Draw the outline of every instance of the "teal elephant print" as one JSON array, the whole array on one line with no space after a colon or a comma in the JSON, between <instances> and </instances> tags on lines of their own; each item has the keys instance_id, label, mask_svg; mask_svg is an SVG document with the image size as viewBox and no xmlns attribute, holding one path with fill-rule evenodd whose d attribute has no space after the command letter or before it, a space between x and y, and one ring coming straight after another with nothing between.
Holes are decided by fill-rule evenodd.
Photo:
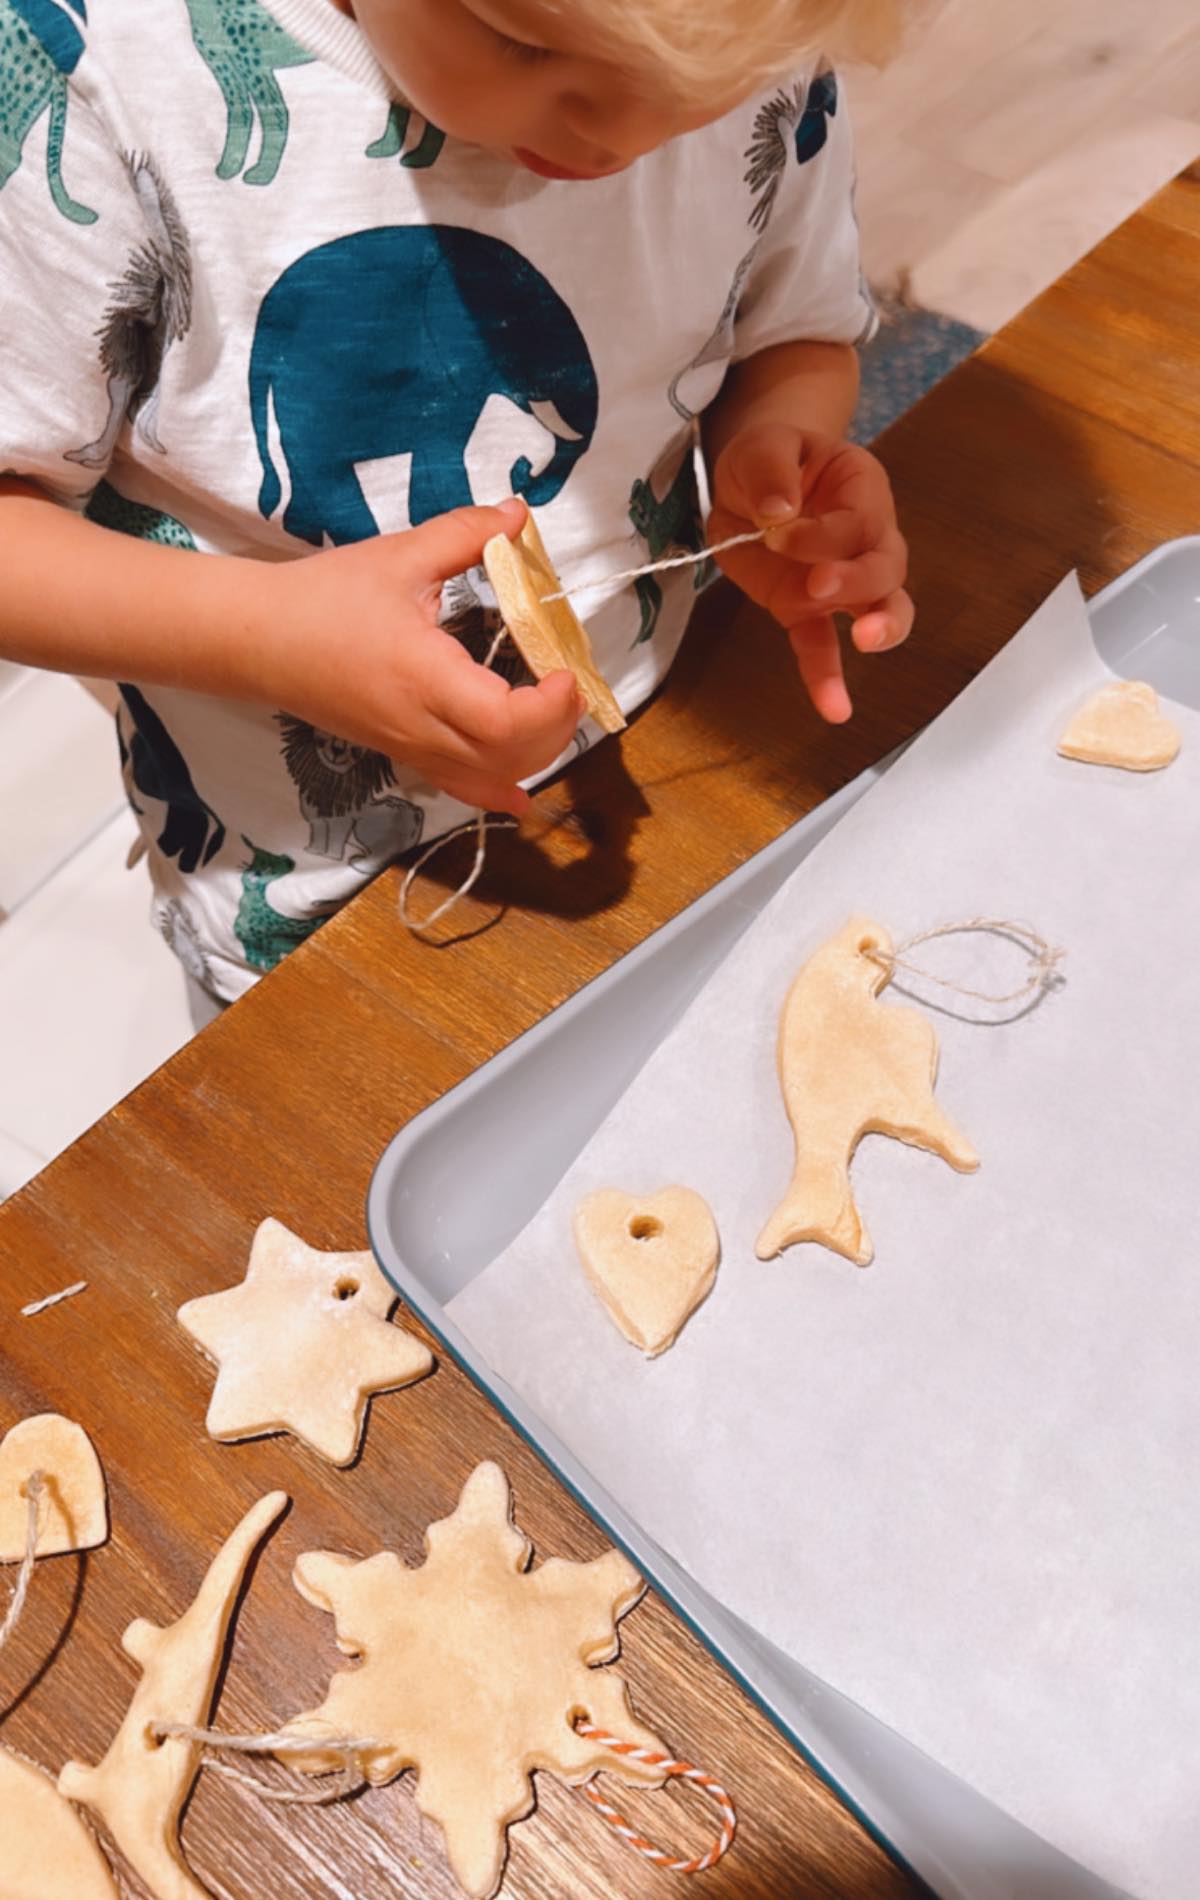
<instances>
[{"instance_id":1,"label":"teal elephant print","mask_svg":"<svg viewBox=\"0 0 1200 1900\"><path fill-rule=\"evenodd\" d=\"M46 165L51 198L61 214L75 224L88 225L96 222L98 212L72 198L62 178L69 100L69 82L84 51L84 41L73 16L86 24L86 0L0 0L0 190L18 169L28 135L44 114L49 114Z\"/></svg>"},{"instance_id":2,"label":"teal elephant print","mask_svg":"<svg viewBox=\"0 0 1200 1900\"><path fill-rule=\"evenodd\" d=\"M134 537L173 547L194 550L197 545L186 526L168 513L134 502L121 495L106 482L102 481L93 493L85 509L86 517L97 524Z\"/></svg>"},{"instance_id":3,"label":"teal elephant print","mask_svg":"<svg viewBox=\"0 0 1200 1900\"><path fill-rule=\"evenodd\" d=\"M286 149L290 122L287 103L276 76L279 70L313 64L316 56L293 39L279 26L261 0L186 0L191 19L193 40L208 65L222 93L227 115L226 143L216 168L218 178L229 179L242 174L247 185L269 185L276 177ZM256 161L246 169L256 117L261 127L261 139Z\"/></svg>"},{"instance_id":4,"label":"teal elephant print","mask_svg":"<svg viewBox=\"0 0 1200 1900\"><path fill-rule=\"evenodd\" d=\"M445 143L445 134L406 105L396 102L390 108L387 126L380 138L366 148L366 157L386 159L398 156L402 167L409 169L428 169L438 160Z\"/></svg>"},{"instance_id":5,"label":"teal elephant print","mask_svg":"<svg viewBox=\"0 0 1200 1900\"><path fill-rule=\"evenodd\" d=\"M654 479L635 481L631 490L629 515L637 532L647 541L650 561L658 561L674 551L700 553L705 543L699 493L689 437L676 473L661 500L654 487ZM662 591L654 575L642 575L634 582L640 609L640 626L634 644L642 644L654 635L662 605ZM700 591L712 576L712 562L698 562L692 570L694 590Z\"/></svg>"},{"instance_id":6,"label":"teal elephant print","mask_svg":"<svg viewBox=\"0 0 1200 1900\"><path fill-rule=\"evenodd\" d=\"M569 307L542 273L515 249L488 234L457 226L409 224L356 231L303 254L278 277L261 304L249 365L250 412L263 470L258 506L264 519L273 519L285 494L270 427L272 415L290 491L282 516L286 532L317 547L359 541L381 531L359 477L359 464L409 454L408 517L411 526L475 500L468 465L471 441L489 404L502 396L508 413L495 450L505 452L505 484L534 508L559 495L593 440L600 392L587 340Z\"/></svg>"},{"instance_id":7,"label":"teal elephant print","mask_svg":"<svg viewBox=\"0 0 1200 1900\"><path fill-rule=\"evenodd\" d=\"M242 893L234 924L234 930L248 964L257 971L268 972L276 967L288 953L314 933L326 919L323 915L291 918L273 907L268 896L270 887L296 870L294 862L289 856L274 854L253 845L249 839L243 839L253 857L242 873Z\"/></svg>"}]
</instances>

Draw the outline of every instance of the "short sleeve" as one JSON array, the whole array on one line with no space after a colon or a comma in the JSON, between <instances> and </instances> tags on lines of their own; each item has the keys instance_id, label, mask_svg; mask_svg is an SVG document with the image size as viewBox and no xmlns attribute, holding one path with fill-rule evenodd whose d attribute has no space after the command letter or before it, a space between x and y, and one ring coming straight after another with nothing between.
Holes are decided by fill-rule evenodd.
<instances>
[{"instance_id":1,"label":"short sleeve","mask_svg":"<svg viewBox=\"0 0 1200 1900\"><path fill-rule=\"evenodd\" d=\"M794 90L792 112L781 112L787 97L780 94L765 111L764 150L783 154L778 171L759 198L763 211L761 242L755 252L734 322L734 362L777 344L794 341L860 343L873 333L876 322L874 306L862 275L854 203L855 182L853 141L845 95L834 72L826 69Z\"/></svg>"},{"instance_id":2,"label":"short sleeve","mask_svg":"<svg viewBox=\"0 0 1200 1900\"><path fill-rule=\"evenodd\" d=\"M85 57L67 9L24 2L11 29L8 8L0 8L0 114L10 142L0 145L0 333L5 338L0 368L0 470L30 479L67 504L80 505L104 473L140 378L147 326L139 327L138 298L162 304L154 243L141 208L133 165L122 154L93 104L72 78L75 63Z\"/></svg>"}]
</instances>

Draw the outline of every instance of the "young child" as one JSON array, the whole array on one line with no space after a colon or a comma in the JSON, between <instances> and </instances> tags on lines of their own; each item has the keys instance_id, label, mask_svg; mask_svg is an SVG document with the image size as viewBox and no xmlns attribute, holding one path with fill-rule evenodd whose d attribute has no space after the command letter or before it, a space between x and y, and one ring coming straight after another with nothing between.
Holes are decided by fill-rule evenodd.
<instances>
[{"instance_id":1,"label":"young child","mask_svg":"<svg viewBox=\"0 0 1200 1900\"><path fill-rule=\"evenodd\" d=\"M518 530L530 506L561 574L591 579L770 523L771 542L729 550L721 565L786 630L816 708L832 721L849 716L831 611L849 610L860 649L894 646L911 627L903 546L882 467L842 439L857 393L856 344L873 322L857 260L850 139L843 96L815 50L849 27L869 54L891 34L896 0L153 0L0 0L0 651L19 662L124 681L118 731L127 786L148 850L159 926L208 997L235 998L392 858L484 806L521 814L532 781L591 737L569 674L530 685L479 665L495 616L479 562L489 536ZM589 593L582 601L599 664L628 713L661 681L684 631L701 570L684 568ZM702 521L692 450L699 418L715 504Z\"/></svg>"}]
</instances>

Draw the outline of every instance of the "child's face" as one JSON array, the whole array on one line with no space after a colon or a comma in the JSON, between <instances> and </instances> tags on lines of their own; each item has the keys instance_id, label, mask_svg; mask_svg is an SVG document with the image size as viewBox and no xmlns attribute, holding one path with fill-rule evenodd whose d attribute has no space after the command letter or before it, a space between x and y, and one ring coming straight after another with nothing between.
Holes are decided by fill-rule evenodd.
<instances>
[{"instance_id":1,"label":"child's face","mask_svg":"<svg viewBox=\"0 0 1200 1900\"><path fill-rule=\"evenodd\" d=\"M717 119L739 102L740 92L702 106L671 98L661 81L624 69L589 46L587 28L534 0L333 0L357 20L409 103L448 135L505 155L545 178L593 179L616 172L675 136Z\"/></svg>"}]
</instances>

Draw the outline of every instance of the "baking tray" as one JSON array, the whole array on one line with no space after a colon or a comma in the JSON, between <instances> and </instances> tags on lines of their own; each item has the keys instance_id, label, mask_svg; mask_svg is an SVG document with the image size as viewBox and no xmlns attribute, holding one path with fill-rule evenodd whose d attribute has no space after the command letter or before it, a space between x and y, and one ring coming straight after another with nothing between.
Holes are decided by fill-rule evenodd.
<instances>
[{"instance_id":1,"label":"baking tray","mask_svg":"<svg viewBox=\"0 0 1200 1900\"><path fill-rule=\"evenodd\" d=\"M394 1138L377 1165L367 1199L370 1242L386 1276L454 1358L889 1853L946 1900L1110 1900L1117 1890L1049 1846L897 1734L771 1644L704 1592L627 1514L509 1384L496 1375L446 1312L447 1303L500 1255L531 1220L650 1055L780 885L891 763L891 758L863 773L415 1119ZM1200 540L1199 536L1164 544L1088 604L1093 637L1101 658L1115 673L1146 679L1162 693L1200 709Z\"/></svg>"}]
</instances>

